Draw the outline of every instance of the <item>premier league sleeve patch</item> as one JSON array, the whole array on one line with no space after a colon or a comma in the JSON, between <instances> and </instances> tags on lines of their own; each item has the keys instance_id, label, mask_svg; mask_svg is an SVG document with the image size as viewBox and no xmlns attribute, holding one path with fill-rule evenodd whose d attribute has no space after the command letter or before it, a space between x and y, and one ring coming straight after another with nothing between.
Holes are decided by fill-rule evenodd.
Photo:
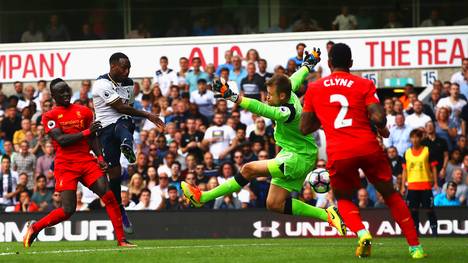
<instances>
[{"instance_id":1,"label":"premier league sleeve patch","mask_svg":"<svg viewBox=\"0 0 468 263\"><path fill-rule=\"evenodd\" d=\"M107 91L105 91L104 94L104 96L106 99L110 97L110 93Z\"/></svg>"},{"instance_id":2,"label":"premier league sleeve patch","mask_svg":"<svg viewBox=\"0 0 468 263\"><path fill-rule=\"evenodd\" d=\"M48 129L52 129L56 127L56 122L52 120L49 120L47 124Z\"/></svg>"}]
</instances>

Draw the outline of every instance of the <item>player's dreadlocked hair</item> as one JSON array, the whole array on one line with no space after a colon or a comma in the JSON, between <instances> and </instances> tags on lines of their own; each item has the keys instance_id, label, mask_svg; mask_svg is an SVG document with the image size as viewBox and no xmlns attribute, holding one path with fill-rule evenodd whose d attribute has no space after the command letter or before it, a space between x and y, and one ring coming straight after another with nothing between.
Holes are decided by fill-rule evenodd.
<instances>
[{"instance_id":1,"label":"player's dreadlocked hair","mask_svg":"<svg viewBox=\"0 0 468 263\"><path fill-rule=\"evenodd\" d=\"M330 60L333 67L338 68L349 68L351 64L352 57L351 52L351 50L349 46L343 43L338 43L333 45L329 53L329 60Z\"/></svg>"},{"instance_id":2,"label":"player's dreadlocked hair","mask_svg":"<svg viewBox=\"0 0 468 263\"><path fill-rule=\"evenodd\" d=\"M128 59L128 58L124 53L118 52L113 54L112 54L109 60L109 62L111 65L119 62L120 59Z\"/></svg>"},{"instance_id":3,"label":"player's dreadlocked hair","mask_svg":"<svg viewBox=\"0 0 468 263\"><path fill-rule=\"evenodd\" d=\"M277 94L284 93L286 94L288 100L290 98L292 90L291 82L287 76L282 74L274 74L273 77L266 82L266 86L272 86L276 87L276 90Z\"/></svg>"},{"instance_id":4,"label":"player's dreadlocked hair","mask_svg":"<svg viewBox=\"0 0 468 263\"><path fill-rule=\"evenodd\" d=\"M51 90L52 90L52 89L57 83L65 81L64 80L60 78L56 78L51 81L49 86Z\"/></svg>"}]
</instances>

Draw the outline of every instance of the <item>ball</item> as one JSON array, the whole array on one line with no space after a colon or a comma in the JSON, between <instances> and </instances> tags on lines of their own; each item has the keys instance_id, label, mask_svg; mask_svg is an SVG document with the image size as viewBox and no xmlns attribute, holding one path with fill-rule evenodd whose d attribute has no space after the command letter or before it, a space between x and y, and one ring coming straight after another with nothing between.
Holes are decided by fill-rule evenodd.
<instances>
[{"instance_id":1,"label":"ball","mask_svg":"<svg viewBox=\"0 0 468 263\"><path fill-rule=\"evenodd\" d=\"M330 180L329 173L326 169L322 168L317 168L309 173L306 178L306 180L311 186L314 190L315 192L320 193L325 193L329 191L330 189Z\"/></svg>"}]
</instances>

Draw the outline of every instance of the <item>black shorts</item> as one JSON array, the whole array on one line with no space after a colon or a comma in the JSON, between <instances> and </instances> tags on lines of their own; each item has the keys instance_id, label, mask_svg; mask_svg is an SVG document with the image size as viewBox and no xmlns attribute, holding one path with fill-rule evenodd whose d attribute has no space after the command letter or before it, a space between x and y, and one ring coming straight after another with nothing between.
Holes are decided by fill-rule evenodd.
<instances>
[{"instance_id":1,"label":"black shorts","mask_svg":"<svg viewBox=\"0 0 468 263\"><path fill-rule=\"evenodd\" d=\"M105 160L108 164L110 168L120 165L120 159L121 153L120 146L122 143L122 141L125 137L133 143L133 133L135 129L135 125L133 119L129 116L124 116L119 118L116 123L107 126L99 131L99 139L101 144L103 156ZM119 128L116 127L119 126Z\"/></svg>"},{"instance_id":2,"label":"black shorts","mask_svg":"<svg viewBox=\"0 0 468 263\"><path fill-rule=\"evenodd\" d=\"M433 208L433 195L432 190L408 190L407 196L406 201L407 199L407 204L410 209L419 208Z\"/></svg>"}]
</instances>

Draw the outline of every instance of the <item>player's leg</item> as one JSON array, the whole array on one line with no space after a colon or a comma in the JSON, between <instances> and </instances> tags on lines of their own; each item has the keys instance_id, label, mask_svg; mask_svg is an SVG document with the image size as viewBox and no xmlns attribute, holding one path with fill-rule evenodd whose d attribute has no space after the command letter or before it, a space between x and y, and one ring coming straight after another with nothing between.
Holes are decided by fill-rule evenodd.
<instances>
[{"instance_id":1,"label":"player's leg","mask_svg":"<svg viewBox=\"0 0 468 263\"><path fill-rule=\"evenodd\" d=\"M430 223L430 227L432 231L432 236L437 236L438 234L438 227L437 218L434 210L433 199L433 194L431 190L423 190L425 191L421 191L421 206L422 210L426 213Z\"/></svg>"},{"instance_id":2,"label":"player's leg","mask_svg":"<svg viewBox=\"0 0 468 263\"><path fill-rule=\"evenodd\" d=\"M134 123L132 118L128 116L124 116L119 118L116 123L114 128L115 136L119 139L120 143L120 150L130 164L134 164L136 160L135 154L133 150L133 134L135 127Z\"/></svg>"},{"instance_id":3,"label":"player's leg","mask_svg":"<svg viewBox=\"0 0 468 263\"><path fill-rule=\"evenodd\" d=\"M122 170L120 163L120 147L119 149L120 142L118 138L116 139L114 135L114 129L113 125L112 125L105 128L100 132L99 137L102 148L103 156L109 167L107 171L109 178L109 185L110 189L113 193L116 200L120 207L125 234L126 233L130 234L133 233L133 228L131 223L122 204L121 195L121 176Z\"/></svg>"},{"instance_id":4,"label":"player's leg","mask_svg":"<svg viewBox=\"0 0 468 263\"><path fill-rule=\"evenodd\" d=\"M61 192L61 197L62 203L60 208L55 209L45 216L38 221L30 225L23 239L23 244L26 248L30 247L33 242L39 233L45 228L53 226L59 223L68 219L75 212L76 208L76 189L74 190L66 190Z\"/></svg>"},{"instance_id":5,"label":"player's leg","mask_svg":"<svg viewBox=\"0 0 468 263\"><path fill-rule=\"evenodd\" d=\"M394 189L392 181L392 173L386 157L382 151L382 154L375 154L374 157L364 164L362 169L376 189L383 197L387 206L390 208L392 216L399 225L409 244L411 256L415 257L419 257L419 254L424 257L424 253L420 245L413 219L411 214L406 204L400 194ZM412 250L417 251L414 256L411 252Z\"/></svg>"},{"instance_id":6,"label":"player's leg","mask_svg":"<svg viewBox=\"0 0 468 263\"><path fill-rule=\"evenodd\" d=\"M421 202L419 191L413 190L408 190L406 196L406 201L411 213L416 231L419 233L419 223L420 225L419 216L419 209Z\"/></svg>"},{"instance_id":7,"label":"player's leg","mask_svg":"<svg viewBox=\"0 0 468 263\"><path fill-rule=\"evenodd\" d=\"M122 217L119 204L118 204L116 199L109 187L107 179L96 164L95 167L87 169L86 174L83 178L83 184L99 196L105 205L106 211L113 225L117 241L119 246L133 247L133 245L127 241L124 232L122 222Z\"/></svg>"}]
</instances>

